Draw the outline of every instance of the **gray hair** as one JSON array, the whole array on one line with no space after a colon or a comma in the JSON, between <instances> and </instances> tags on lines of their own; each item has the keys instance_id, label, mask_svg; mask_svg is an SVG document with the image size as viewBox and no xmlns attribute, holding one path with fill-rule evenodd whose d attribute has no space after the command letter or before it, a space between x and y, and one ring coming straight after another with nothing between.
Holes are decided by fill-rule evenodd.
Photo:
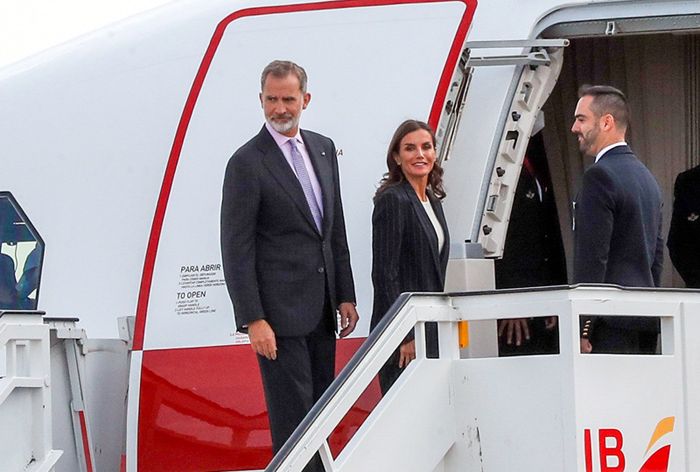
<instances>
[{"instance_id":1,"label":"gray hair","mask_svg":"<svg viewBox=\"0 0 700 472\"><path fill-rule=\"evenodd\" d=\"M307 87L307 75L305 71L302 67L291 61L279 60L273 61L265 67L261 75L261 90L264 89L265 82L269 74L277 78L282 78L286 77L290 74L294 74L298 78L300 85L300 89L302 93L306 93Z\"/></svg>"}]
</instances>

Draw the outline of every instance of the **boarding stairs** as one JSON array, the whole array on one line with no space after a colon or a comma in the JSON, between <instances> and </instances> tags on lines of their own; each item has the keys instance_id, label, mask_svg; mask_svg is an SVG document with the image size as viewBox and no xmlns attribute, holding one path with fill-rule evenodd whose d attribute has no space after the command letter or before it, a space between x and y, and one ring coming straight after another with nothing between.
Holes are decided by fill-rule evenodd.
<instances>
[{"instance_id":1,"label":"boarding stairs","mask_svg":"<svg viewBox=\"0 0 700 472\"><path fill-rule=\"evenodd\" d=\"M491 472L700 471L700 343L695 338L700 331L700 291L665 289L626 289L617 286L578 286L446 294L403 294L269 465L266 472L300 472L317 451L327 472L379 471L426 472L478 471ZM621 355L581 354L579 339L579 317L583 315L660 317L661 330L659 355ZM550 316L558 317L560 354L500 357L492 350L468 348L460 350L460 329L467 321L469 334L495 338L495 319ZM416 330L417 359L413 361L343 449L334 457L328 444L328 437L376 376L383 363L414 326ZM440 351L438 359L427 359L423 347L425 322L438 322Z\"/></svg>"},{"instance_id":2,"label":"boarding stairs","mask_svg":"<svg viewBox=\"0 0 700 472\"><path fill-rule=\"evenodd\" d=\"M23 313L7 311L0 313L0 420L1 470L35 472L50 472L62 454L61 450L53 449L51 425L51 405L49 353L49 327L43 324L42 312Z\"/></svg>"},{"instance_id":3,"label":"boarding stairs","mask_svg":"<svg viewBox=\"0 0 700 472\"><path fill-rule=\"evenodd\" d=\"M0 472L88 472L117 470L124 450L124 430L126 402L128 345L129 333L124 333L123 339L88 339L84 330L77 326L77 318L58 318L46 317L44 312L28 310L0 310ZM128 330L132 322L131 318L121 318L119 331ZM102 427L93 429L90 425L96 423ZM90 398L87 394L88 390L94 394Z\"/></svg>"}]
</instances>

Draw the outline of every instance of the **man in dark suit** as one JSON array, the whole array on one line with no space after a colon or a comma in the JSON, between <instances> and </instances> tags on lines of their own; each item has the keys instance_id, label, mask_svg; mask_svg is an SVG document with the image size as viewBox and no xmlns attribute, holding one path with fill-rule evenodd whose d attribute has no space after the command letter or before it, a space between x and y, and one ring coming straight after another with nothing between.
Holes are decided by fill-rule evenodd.
<instances>
[{"instance_id":1,"label":"man in dark suit","mask_svg":"<svg viewBox=\"0 0 700 472\"><path fill-rule=\"evenodd\" d=\"M668 237L668 246L671 259L674 265L686 284L687 288L700 288L700 165L677 175L674 189L674 200L670 231Z\"/></svg>"},{"instance_id":2,"label":"man in dark suit","mask_svg":"<svg viewBox=\"0 0 700 472\"><path fill-rule=\"evenodd\" d=\"M595 163L584 173L582 186L576 199L574 215L574 283L605 283L639 287L659 287L663 261L662 214L662 195L658 183L650 172L637 158L624 140L629 120L629 110L625 95L611 86L584 86L580 91L572 132L577 135L580 149L585 155L595 157ZM583 352L655 352L659 320L639 318L584 319L581 344Z\"/></svg>"},{"instance_id":3,"label":"man in dark suit","mask_svg":"<svg viewBox=\"0 0 700 472\"><path fill-rule=\"evenodd\" d=\"M306 90L307 76L301 67L289 61L273 61L262 72L260 100L267 121L259 133L235 152L228 164L224 179L221 218L221 240L225 279L233 303L237 328L248 332L252 349L258 356L270 423L274 452L278 451L307 413L333 380L335 359L335 332L338 328L336 310L340 313L340 336L345 337L352 332L358 319L340 192L338 166L334 144L330 139L314 132L299 129L299 117L312 98Z\"/></svg>"},{"instance_id":4,"label":"man in dark suit","mask_svg":"<svg viewBox=\"0 0 700 472\"><path fill-rule=\"evenodd\" d=\"M552 187L542 133L538 133L530 139L515 193L513 206L511 211L503 257L495 262L495 272L496 288L501 289L507 288L536 287L567 284L566 263L557 210ZM558 334L555 317L541 318L499 319L499 356L558 353Z\"/></svg>"}]
</instances>

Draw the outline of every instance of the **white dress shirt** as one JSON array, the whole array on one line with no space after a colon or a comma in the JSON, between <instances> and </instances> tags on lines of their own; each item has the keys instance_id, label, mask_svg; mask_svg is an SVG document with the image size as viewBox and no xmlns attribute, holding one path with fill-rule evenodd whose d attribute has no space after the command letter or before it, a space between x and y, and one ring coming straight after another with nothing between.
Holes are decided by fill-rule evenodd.
<instances>
[{"instance_id":1,"label":"white dress shirt","mask_svg":"<svg viewBox=\"0 0 700 472\"><path fill-rule=\"evenodd\" d=\"M290 146L287 142L293 139L296 141L297 147L302 157L309 176L314 193L315 198L323 216L323 212L322 191L319 182L312 164L307 150L299 131L295 136L291 138L278 132L266 121L265 126L275 141L293 172L297 175L292 160Z\"/></svg>"},{"instance_id":2,"label":"white dress shirt","mask_svg":"<svg viewBox=\"0 0 700 472\"><path fill-rule=\"evenodd\" d=\"M611 149L615 147L621 146L625 146L628 144L624 141L620 141L612 144L604 148L597 154L595 159L595 163L597 163L603 155Z\"/></svg>"}]
</instances>

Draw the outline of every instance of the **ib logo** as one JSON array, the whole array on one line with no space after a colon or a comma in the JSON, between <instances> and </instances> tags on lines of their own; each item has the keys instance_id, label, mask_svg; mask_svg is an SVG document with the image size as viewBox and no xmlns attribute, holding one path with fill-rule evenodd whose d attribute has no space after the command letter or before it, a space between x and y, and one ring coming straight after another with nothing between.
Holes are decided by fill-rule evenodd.
<instances>
[{"instance_id":1,"label":"ib logo","mask_svg":"<svg viewBox=\"0 0 700 472\"><path fill-rule=\"evenodd\" d=\"M599 469L594 469L592 434L591 429L584 429L584 448L586 472L626 472L626 458L623 452L623 433L617 429L602 429L598 430ZM638 472L668 472L671 444L664 440L662 444L658 443L663 437L673 431L675 423L675 417L668 417L659 421L652 435L644 454L645 461Z\"/></svg>"}]
</instances>

